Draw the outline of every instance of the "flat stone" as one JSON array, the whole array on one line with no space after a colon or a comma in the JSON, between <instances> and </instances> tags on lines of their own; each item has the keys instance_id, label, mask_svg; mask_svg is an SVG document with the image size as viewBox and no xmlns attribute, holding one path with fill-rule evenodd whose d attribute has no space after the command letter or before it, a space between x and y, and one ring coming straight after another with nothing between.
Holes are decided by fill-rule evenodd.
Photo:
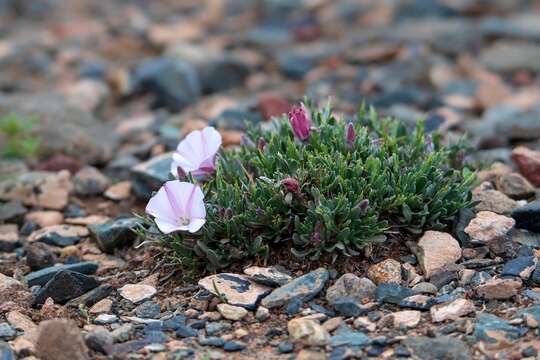
<instances>
[{"instance_id":1,"label":"flat stone","mask_svg":"<svg viewBox=\"0 0 540 360\"><path fill-rule=\"evenodd\" d=\"M451 360L468 360L472 358L465 343L462 341L453 337L447 336L438 336L434 338L419 336L408 336L403 342L417 358L428 360L438 360L442 359Z\"/></svg>"},{"instance_id":2,"label":"flat stone","mask_svg":"<svg viewBox=\"0 0 540 360\"><path fill-rule=\"evenodd\" d=\"M419 323L421 319L421 312L416 310L407 310L395 312L391 314L394 328L412 328L416 327Z\"/></svg>"},{"instance_id":3,"label":"flat stone","mask_svg":"<svg viewBox=\"0 0 540 360\"><path fill-rule=\"evenodd\" d=\"M0 203L0 222L4 222L21 223L24 216L27 212L27 209L23 206L21 201L16 200L12 200L4 203ZM0 163L1 168L2 163Z\"/></svg>"},{"instance_id":4,"label":"flat stone","mask_svg":"<svg viewBox=\"0 0 540 360\"><path fill-rule=\"evenodd\" d=\"M132 242L137 236L133 230L141 224L141 220L137 218L133 217L131 218L122 218L103 224L93 224L88 226L89 229L93 237L101 250L107 253L114 253L115 250Z\"/></svg>"},{"instance_id":5,"label":"flat stone","mask_svg":"<svg viewBox=\"0 0 540 360\"><path fill-rule=\"evenodd\" d=\"M393 259L388 259L383 261L376 264L370 266L367 272L367 277L371 280L377 285L381 283L394 283L401 284L402 279L401 272L401 263Z\"/></svg>"},{"instance_id":6,"label":"flat stone","mask_svg":"<svg viewBox=\"0 0 540 360\"><path fill-rule=\"evenodd\" d=\"M254 281L264 285L271 286L281 286L286 284L293 279L291 276L285 273L274 267L270 267L264 268L256 266L252 266L245 269L244 273L253 279Z\"/></svg>"},{"instance_id":7,"label":"flat stone","mask_svg":"<svg viewBox=\"0 0 540 360\"><path fill-rule=\"evenodd\" d=\"M289 321L287 326L290 337L295 340L301 340L307 344L313 346L322 346L328 344L330 337L329 335L323 327L313 320L309 320L300 318L298 319L294 319Z\"/></svg>"},{"instance_id":8,"label":"flat stone","mask_svg":"<svg viewBox=\"0 0 540 360\"><path fill-rule=\"evenodd\" d=\"M479 313L475 322L473 336L479 341L484 341L490 344L496 344L502 341L512 342L520 339L527 332L527 328L521 328L510 325L508 322L494 315L486 313Z\"/></svg>"},{"instance_id":9,"label":"flat stone","mask_svg":"<svg viewBox=\"0 0 540 360\"><path fill-rule=\"evenodd\" d=\"M20 246L18 225L14 224L5 224L0 226L0 252L11 252L16 248Z\"/></svg>"},{"instance_id":10,"label":"flat stone","mask_svg":"<svg viewBox=\"0 0 540 360\"><path fill-rule=\"evenodd\" d=\"M505 237L515 224L515 219L487 211L480 211L477 215L469 224L464 231L474 240L486 243L489 243L498 239Z\"/></svg>"},{"instance_id":11,"label":"flat stone","mask_svg":"<svg viewBox=\"0 0 540 360\"><path fill-rule=\"evenodd\" d=\"M92 277L79 273L67 270L64 270L54 275L36 294L34 302L36 304L43 304L48 298L52 298L56 304L64 304L69 300L77 297L95 288L99 285L98 281Z\"/></svg>"},{"instance_id":12,"label":"flat stone","mask_svg":"<svg viewBox=\"0 0 540 360\"><path fill-rule=\"evenodd\" d=\"M426 310L431 308L435 304L435 300L431 297L424 295L418 294L407 297L400 301L398 305L403 308L409 308L417 310Z\"/></svg>"},{"instance_id":13,"label":"flat stone","mask_svg":"<svg viewBox=\"0 0 540 360\"><path fill-rule=\"evenodd\" d=\"M68 171L62 171L57 173L41 172L29 172L21 174L13 178L8 178L0 182L0 200L8 201L11 200L20 200L26 205L39 207L56 210L61 210L67 205L69 195L72 189L72 185L70 179L70 175Z\"/></svg>"},{"instance_id":14,"label":"flat stone","mask_svg":"<svg viewBox=\"0 0 540 360\"><path fill-rule=\"evenodd\" d=\"M540 200L536 200L522 207L515 209L512 213L512 217L516 223L516 227L537 233L540 233Z\"/></svg>"},{"instance_id":15,"label":"flat stone","mask_svg":"<svg viewBox=\"0 0 540 360\"><path fill-rule=\"evenodd\" d=\"M244 275L229 273L222 273L220 274L212 275L199 280L198 284L205 289L218 297L223 296L229 305L240 306L250 310L254 310L261 299L270 292L270 288L256 283L248 277Z\"/></svg>"},{"instance_id":16,"label":"flat stone","mask_svg":"<svg viewBox=\"0 0 540 360\"><path fill-rule=\"evenodd\" d=\"M151 319L155 319L159 317L161 313L161 307L157 302L153 301L146 301L139 305L135 308L135 314L140 318Z\"/></svg>"},{"instance_id":17,"label":"flat stone","mask_svg":"<svg viewBox=\"0 0 540 360\"><path fill-rule=\"evenodd\" d=\"M34 323L30 317L18 311L14 310L7 314L6 318L10 325L16 329L28 334L32 333L37 330L38 326Z\"/></svg>"},{"instance_id":18,"label":"flat stone","mask_svg":"<svg viewBox=\"0 0 540 360\"><path fill-rule=\"evenodd\" d=\"M333 347L350 346L359 347L361 348L367 346L373 342L365 333L359 331L355 331L351 329L347 326L342 326L336 330L334 334L330 339L330 345Z\"/></svg>"},{"instance_id":19,"label":"flat stone","mask_svg":"<svg viewBox=\"0 0 540 360\"><path fill-rule=\"evenodd\" d=\"M332 305L336 299L344 297L352 298L359 302L368 301L374 299L376 286L372 281L367 278L360 278L352 273L348 273L341 276L333 285L329 287L326 293L326 299Z\"/></svg>"},{"instance_id":20,"label":"flat stone","mask_svg":"<svg viewBox=\"0 0 540 360\"><path fill-rule=\"evenodd\" d=\"M472 191L473 196L472 200L479 203L475 206L475 210L479 212L482 211L488 211L493 212L499 214L509 215L513 210L519 207L518 202L508 197L508 196L497 190L491 189L487 189L477 188Z\"/></svg>"},{"instance_id":21,"label":"flat stone","mask_svg":"<svg viewBox=\"0 0 540 360\"><path fill-rule=\"evenodd\" d=\"M43 228L55 225L59 225L63 223L64 217L62 213L57 211L34 211L26 214L25 218L27 221L31 221L36 223L42 228Z\"/></svg>"},{"instance_id":22,"label":"flat stone","mask_svg":"<svg viewBox=\"0 0 540 360\"><path fill-rule=\"evenodd\" d=\"M69 301L66 305L68 307L77 308L81 305L85 307L91 307L110 295L113 290L112 285L108 284L102 284L94 289L80 296Z\"/></svg>"},{"instance_id":23,"label":"flat stone","mask_svg":"<svg viewBox=\"0 0 540 360\"><path fill-rule=\"evenodd\" d=\"M158 190L165 182L169 180L169 175L171 170L172 156L173 153L167 153L154 157L147 161L136 165L131 170L132 189L135 195L139 198L147 200L151 198L153 192Z\"/></svg>"},{"instance_id":24,"label":"flat stone","mask_svg":"<svg viewBox=\"0 0 540 360\"><path fill-rule=\"evenodd\" d=\"M334 300L332 305L338 314L345 317L356 317L365 314L370 311L370 307L365 307L359 302L356 299L348 297L342 297Z\"/></svg>"},{"instance_id":25,"label":"flat stone","mask_svg":"<svg viewBox=\"0 0 540 360\"><path fill-rule=\"evenodd\" d=\"M436 273L444 270L447 266L455 264L461 257L461 249L459 243L450 234L436 231L426 231L419 241L415 250L419 263L426 277L429 278Z\"/></svg>"},{"instance_id":26,"label":"flat stone","mask_svg":"<svg viewBox=\"0 0 540 360\"><path fill-rule=\"evenodd\" d=\"M122 181L108 187L104 194L106 198L116 201L127 200L131 194L131 182L127 181Z\"/></svg>"},{"instance_id":27,"label":"flat stone","mask_svg":"<svg viewBox=\"0 0 540 360\"><path fill-rule=\"evenodd\" d=\"M71 264L67 265L53 266L36 271L29 274L25 276L25 279L28 285L28 286L43 285L46 283L58 273L62 271L67 270L80 273L89 275L95 273L98 267L98 265L94 262L81 262L79 263Z\"/></svg>"},{"instance_id":28,"label":"flat stone","mask_svg":"<svg viewBox=\"0 0 540 360\"><path fill-rule=\"evenodd\" d=\"M104 175L96 168L92 166L86 166L81 169L73 176L72 181L74 187L74 191L77 195L84 196L92 196L101 195L106 190L110 183L109 179Z\"/></svg>"},{"instance_id":29,"label":"flat stone","mask_svg":"<svg viewBox=\"0 0 540 360\"><path fill-rule=\"evenodd\" d=\"M518 292L522 285L522 281L518 278L519 279L507 278L502 279L500 278L494 278L487 281L483 284L476 287L476 291L477 295L486 299L493 299L502 300L510 298L518 294Z\"/></svg>"},{"instance_id":30,"label":"flat stone","mask_svg":"<svg viewBox=\"0 0 540 360\"><path fill-rule=\"evenodd\" d=\"M421 282L412 287L412 291L417 294L427 294L436 295L438 291L437 286L431 283L427 282Z\"/></svg>"},{"instance_id":31,"label":"flat stone","mask_svg":"<svg viewBox=\"0 0 540 360\"><path fill-rule=\"evenodd\" d=\"M126 284L118 290L119 294L125 299L135 304L140 303L153 297L158 291L152 286L144 284Z\"/></svg>"},{"instance_id":32,"label":"flat stone","mask_svg":"<svg viewBox=\"0 0 540 360\"><path fill-rule=\"evenodd\" d=\"M118 322L118 318L116 315L112 314L99 314L93 321L95 324L102 325L112 324Z\"/></svg>"},{"instance_id":33,"label":"flat stone","mask_svg":"<svg viewBox=\"0 0 540 360\"><path fill-rule=\"evenodd\" d=\"M54 154L61 153L90 164L103 163L108 161L112 156L118 142L117 136L111 125L98 120L90 112L68 103L65 97L57 94L45 94L39 95L23 94L8 96L0 96L0 116L14 112L23 117L35 118L37 121L32 129L32 133L39 141L40 155Z\"/></svg>"},{"instance_id":34,"label":"flat stone","mask_svg":"<svg viewBox=\"0 0 540 360\"><path fill-rule=\"evenodd\" d=\"M535 188L526 178L521 175L517 173L511 173L498 176L496 179L496 188L503 193L511 198L516 200L525 199L529 198L534 195Z\"/></svg>"},{"instance_id":35,"label":"flat stone","mask_svg":"<svg viewBox=\"0 0 540 360\"><path fill-rule=\"evenodd\" d=\"M35 241L40 241L51 245L64 247L76 244L79 242L85 237L89 235L89 230L85 227L73 225L52 225L34 232L28 237L28 241L32 242Z\"/></svg>"},{"instance_id":36,"label":"flat stone","mask_svg":"<svg viewBox=\"0 0 540 360\"><path fill-rule=\"evenodd\" d=\"M537 60L540 56L540 48L537 44L503 41L499 41L490 46L483 49L480 54L480 62L487 67L487 68L496 72L513 72L519 70L523 70L540 71L540 62Z\"/></svg>"},{"instance_id":37,"label":"flat stone","mask_svg":"<svg viewBox=\"0 0 540 360\"><path fill-rule=\"evenodd\" d=\"M381 303L398 304L404 299L415 294L411 289L399 285L394 283L384 283L377 286L376 290L375 295L376 300Z\"/></svg>"},{"instance_id":38,"label":"flat stone","mask_svg":"<svg viewBox=\"0 0 540 360\"><path fill-rule=\"evenodd\" d=\"M276 307L284 305L293 299L298 298L305 302L311 300L322 290L329 278L329 274L327 270L323 268L320 268L309 273L299 277L280 287L274 290L266 297L262 300L261 305L270 309Z\"/></svg>"},{"instance_id":39,"label":"flat stone","mask_svg":"<svg viewBox=\"0 0 540 360\"><path fill-rule=\"evenodd\" d=\"M98 352L105 353L105 347L112 345L114 341L111 335L108 330L102 327L99 327L93 331L89 333L85 336L85 341L88 347L93 350Z\"/></svg>"},{"instance_id":40,"label":"flat stone","mask_svg":"<svg viewBox=\"0 0 540 360\"><path fill-rule=\"evenodd\" d=\"M456 320L461 317L469 314L475 311L475 307L473 302L469 300L465 299L457 299L448 303L439 304L434 306L430 309L431 318L433 322L441 322L447 320Z\"/></svg>"},{"instance_id":41,"label":"flat stone","mask_svg":"<svg viewBox=\"0 0 540 360\"><path fill-rule=\"evenodd\" d=\"M89 313L95 315L97 315L105 313L110 313L112 309L112 305L113 303L111 299L105 299L100 300L96 303L89 309Z\"/></svg>"},{"instance_id":42,"label":"flat stone","mask_svg":"<svg viewBox=\"0 0 540 360\"><path fill-rule=\"evenodd\" d=\"M14 338L17 333L15 329L11 327L8 323L0 323L0 339L5 339L9 340L13 338Z\"/></svg>"},{"instance_id":43,"label":"flat stone","mask_svg":"<svg viewBox=\"0 0 540 360\"><path fill-rule=\"evenodd\" d=\"M528 280L531 275L535 269L537 262L537 258L533 256L522 256L511 260L505 263L501 272L501 276L505 277L506 276L518 277L524 280Z\"/></svg>"},{"instance_id":44,"label":"flat stone","mask_svg":"<svg viewBox=\"0 0 540 360\"><path fill-rule=\"evenodd\" d=\"M540 186L540 152L532 150L522 146L517 146L512 152L512 159L516 164L521 172L532 184L536 186Z\"/></svg>"},{"instance_id":45,"label":"flat stone","mask_svg":"<svg viewBox=\"0 0 540 360\"><path fill-rule=\"evenodd\" d=\"M248 312L245 308L237 306L235 306L227 304L218 304L217 309L222 316L226 319L234 321L239 321L245 317L248 313Z\"/></svg>"},{"instance_id":46,"label":"flat stone","mask_svg":"<svg viewBox=\"0 0 540 360\"><path fill-rule=\"evenodd\" d=\"M43 360L88 360L88 350L80 331L75 322L71 320L61 319L50 320L44 321L39 325L36 346L36 355Z\"/></svg>"}]
</instances>

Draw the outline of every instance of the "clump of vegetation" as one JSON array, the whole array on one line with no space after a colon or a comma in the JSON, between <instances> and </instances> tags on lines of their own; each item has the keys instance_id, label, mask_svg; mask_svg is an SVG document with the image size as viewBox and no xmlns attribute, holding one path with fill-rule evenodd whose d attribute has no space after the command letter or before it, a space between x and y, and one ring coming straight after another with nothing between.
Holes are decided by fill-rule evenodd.
<instances>
[{"instance_id":1,"label":"clump of vegetation","mask_svg":"<svg viewBox=\"0 0 540 360\"><path fill-rule=\"evenodd\" d=\"M339 256L357 256L367 244L384 241L388 232L419 233L426 229L444 229L453 219L460 209L471 206L471 188L474 182L474 174L461 165L463 143L447 147L441 145L438 134L426 134L421 123L414 129L409 129L397 120L379 117L374 110L362 108L354 122L347 123L336 118L329 108L311 112L302 106L291 111L289 117L276 120L274 130L250 129L243 145L238 149L222 151L215 163L215 173L200 185L205 195L206 223L196 232L175 232L164 236L155 226L146 232L163 241L175 259L185 265L194 266L202 262L214 268L220 268L246 258L268 258L277 246L287 246L295 257L305 259L318 259L327 255L334 260ZM186 174L187 181L195 181L191 174Z\"/></svg>"},{"instance_id":2,"label":"clump of vegetation","mask_svg":"<svg viewBox=\"0 0 540 360\"><path fill-rule=\"evenodd\" d=\"M35 119L27 118L22 118L13 113L0 117L0 139L2 139L2 145L0 148L0 157L13 158L32 159L36 157L39 146L39 140L32 135L32 130L35 123Z\"/></svg>"}]
</instances>

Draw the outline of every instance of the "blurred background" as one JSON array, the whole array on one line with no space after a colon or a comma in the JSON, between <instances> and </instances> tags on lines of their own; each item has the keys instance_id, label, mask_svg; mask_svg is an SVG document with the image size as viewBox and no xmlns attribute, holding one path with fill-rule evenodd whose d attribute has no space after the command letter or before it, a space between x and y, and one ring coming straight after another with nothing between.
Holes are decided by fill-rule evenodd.
<instances>
[{"instance_id":1,"label":"blurred background","mask_svg":"<svg viewBox=\"0 0 540 360\"><path fill-rule=\"evenodd\" d=\"M258 124L285 112L305 95L321 105L330 100L339 113L352 114L362 101L375 106L382 113L396 116L409 123L425 118L429 130L438 129L450 135L469 133L481 161L508 160L513 144L524 143L535 150L540 146L540 1L512 0L160 0L146 1L44 0L40 1L0 0L0 116L17 115L9 121L17 123L32 134L28 147L39 147L38 160L60 153L81 164L97 164L119 174L142 161L172 149L183 135L208 123L219 128L227 144L239 144L245 120Z\"/></svg>"}]
</instances>

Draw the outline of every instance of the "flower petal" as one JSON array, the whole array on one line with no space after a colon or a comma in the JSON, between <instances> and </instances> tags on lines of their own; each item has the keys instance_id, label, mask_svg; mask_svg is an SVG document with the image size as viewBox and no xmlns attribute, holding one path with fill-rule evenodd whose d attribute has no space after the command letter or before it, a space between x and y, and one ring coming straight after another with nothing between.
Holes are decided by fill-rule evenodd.
<instances>
[{"instance_id":1,"label":"flower petal","mask_svg":"<svg viewBox=\"0 0 540 360\"><path fill-rule=\"evenodd\" d=\"M192 219L192 220L189 225L188 230L190 233L194 233L198 231L205 223L205 219L201 219L195 218L197 219Z\"/></svg>"},{"instance_id":2,"label":"flower petal","mask_svg":"<svg viewBox=\"0 0 540 360\"><path fill-rule=\"evenodd\" d=\"M146 213L155 217L156 218L162 219L167 221L173 223L178 219L169 201L164 187L162 187L149 201L146 207Z\"/></svg>"},{"instance_id":3,"label":"flower petal","mask_svg":"<svg viewBox=\"0 0 540 360\"><path fill-rule=\"evenodd\" d=\"M205 127L202 132L202 136L204 143L204 147L206 158L212 158L216 154L220 147L222 143L222 139L221 135L215 128L211 127Z\"/></svg>"},{"instance_id":4,"label":"flower petal","mask_svg":"<svg viewBox=\"0 0 540 360\"><path fill-rule=\"evenodd\" d=\"M206 218L206 213L204 201L204 194L198 185L192 197L191 202L189 206L189 214L190 218L199 218L203 219Z\"/></svg>"},{"instance_id":5,"label":"flower petal","mask_svg":"<svg viewBox=\"0 0 540 360\"><path fill-rule=\"evenodd\" d=\"M169 222L165 220L156 217L155 222L161 232L165 234L169 234L173 232L180 231L184 230L183 231L187 230L187 227L172 223Z\"/></svg>"}]
</instances>

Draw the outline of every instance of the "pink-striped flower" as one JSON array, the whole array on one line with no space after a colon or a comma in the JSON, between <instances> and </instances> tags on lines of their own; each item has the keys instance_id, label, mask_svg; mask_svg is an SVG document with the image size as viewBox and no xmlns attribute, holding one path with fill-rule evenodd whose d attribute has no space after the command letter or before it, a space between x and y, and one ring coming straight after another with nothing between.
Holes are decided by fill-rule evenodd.
<instances>
[{"instance_id":1,"label":"pink-striped flower","mask_svg":"<svg viewBox=\"0 0 540 360\"><path fill-rule=\"evenodd\" d=\"M301 105L293 107L288 114L289 120L294 134L299 140L304 141L308 140L310 136L311 129L312 123L310 113L302 103Z\"/></svg>"},{"instance_id":2,"label":"pink-striped flower","mask_svg":"<svg viewBox=\"0 0 540 360\"><path fill-rule=\"evenodd\" d=\"M146 213L154 217L156 225L162 233L167 234L178 231L187 231L191 233L197 232L205 223L206 213L204 201L204 195L200 187L191 183L173 180L166 182L154 196L149 201L146 208Z\"/></svg>"},{"instance_id":3,"label":"pink-striped flower","mask_svg":"<svg viewBox=\"0 0 540 360\"><path fill-rule=\"evenodd\" d=\"M207 127L202 130L193 131L189 134L179 144L176 151L173 155L173 161L171 165L171 172L177 179L189 173L195 176L199 176L210 175L214 173L217 153L222 143L222 138L218 131L211 127Z\"/></svg>"}]
</instances>

